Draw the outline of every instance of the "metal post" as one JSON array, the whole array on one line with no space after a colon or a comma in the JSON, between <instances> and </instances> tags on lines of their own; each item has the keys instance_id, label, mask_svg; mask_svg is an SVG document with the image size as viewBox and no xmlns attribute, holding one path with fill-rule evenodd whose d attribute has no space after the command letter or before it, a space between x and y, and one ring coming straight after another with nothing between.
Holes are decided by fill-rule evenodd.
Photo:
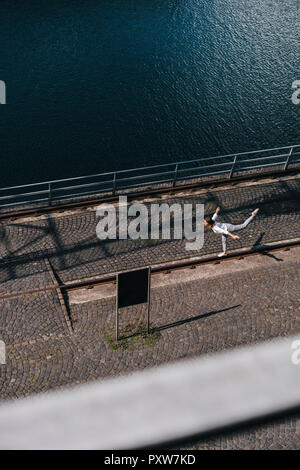
<instances>
[{"instance_id":1,"label":"metal post","mask_svg":"<svg viewBox=\"0 0 300 470\"><path fill-rule=\"evenodd\" d=\"M234 159L231 169L229 177L229 179L231 179L233 175L234 169L237 159L237 154L236 156L235 154Z\"/></svg>"},{"instance_id":2,"label":"metal post","mask_svg":"<svg viewBox=\"0 0 300 470\"><path fill-rule=\"evenodd\" d=\"M290 161L291 155L292 157L293 147L291 147L289 154L288 154L286 162L285 161L284 171L286 171L288 167Z\"/></svg>"},{"instance_id":3,"label":"metal post","mask_svg":"<svg viewBox=\"0 0 300 470\"><path fill-rule=\"evenodd\" d=\"M177 178L178 168L178 164L176 164L175 169L173 183L173 187L175 187Z\"/></svg>"},{"instance_id":4,"label":"metal post","mask_svg":"<svg viewBox=\"0 0 300 470\"><path fill-rule=\"evenodd\" d=\"M149 335L150 331L150 316L151 298L151 267L149 267L148 276L148 300L147 317L147 332Z\"/></svg>"},{"instance_id":5,"label":"metal post","mask_svg":"<svg viewBox=\"0 0 300 470\"><path fill-rule=\"evenodd\" d=\"M116 172L114 173L113 184L113 195L115 195L116 189Z\"/></svg>"},{"instance_id":6,"label":"metal post","mask_svg":"<svg viewBox=\"0 0 300 470\"><path fill-rule=\"evenodd\" d=\"M116 315L116 332L115 330L116 336L116 341L118 341L118 331L119 327L118 312L118 288L119 280L119 276L117 273L116 280L116 306L115 304L116 309L115 313Z\"/></svg>"},{"instance_id":7,"label":"metal post","mask_svg":"<svg viewBox=\"0 0 300 470\"><path fill-rule=\"evenodd\" d=\"M51 205L52 201L52 192L51 183L49 183L48 186L48 204Z\"/></svg>"}]
</instances>

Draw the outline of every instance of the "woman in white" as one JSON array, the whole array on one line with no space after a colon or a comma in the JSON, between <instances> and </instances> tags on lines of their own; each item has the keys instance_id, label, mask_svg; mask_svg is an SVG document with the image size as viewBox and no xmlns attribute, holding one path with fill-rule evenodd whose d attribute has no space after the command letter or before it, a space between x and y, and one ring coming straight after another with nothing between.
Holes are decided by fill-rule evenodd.
<instances>
[{"instance_id":1,"label":"woman in white","mask_svg":"<svg viewBox=\"0 0 300 470\"><path fill-rule=\"evenodd\" d=\"M223 252L217 256L222 257L227 254L227 237L229 236L234 239L239 239L240 237L232 232L241 230L245 228L253 219L259 210L258 208L253 211L251 215L244 223L239 225L235 225L227 223L222 223L216 222L220 208L218 206L213 217L205 217L204 225L213 230L214 233L218 233L222 234L222 242Z\"/></svg>"}]
</instances>

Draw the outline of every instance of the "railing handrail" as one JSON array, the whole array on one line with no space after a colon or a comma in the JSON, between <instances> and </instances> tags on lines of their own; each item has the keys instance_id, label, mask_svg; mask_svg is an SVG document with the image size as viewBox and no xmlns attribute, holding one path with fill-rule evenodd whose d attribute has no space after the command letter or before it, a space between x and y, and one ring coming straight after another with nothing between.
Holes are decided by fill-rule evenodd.
<instances>
[{"instance_id":1,"label":"railing handrail","mask_svg":"<svg viewBox=\"0 0 300 470\"><path fill-rule=\"evenodd\" d=\"M44 194L48 196L44 199L25 201L16 204L24 204L38 202L48 199L50 205L53 199L62 199L66 197L73 197L91 194L95 194L95 191L89 193L67 194L67 191L74 189L92 188L98 186L113 185L108 188L99 189L99 193L105 191L114 193L119 189L128 189L134 187L134 185L126 186L128 182L145 180L145 183L137 183L135 187L146 186L152 184L158 184L168 182L172 182L174 188L178 180L192 179L193 175L179 176L184 173L193 172L197 173L202 170L213 169L217 167L224 167L229 166L228 170L214 171L209 173L195 174L194 178L224 174L228 172L229 178L232 178L234 172L239 171L243 171L281 165L284 165L283 171L287 170L289 164L300 162L299 160L293 161L291 159L300 153L293 150L300 148L300 144L279 147L221 155L213 157L197 158L198 159L180 161L129 169L107 172L75 177L52 180L8 187L0 188L0 193L32 188L32 191L23 193L8 194L0 197L0 201L5 200L19 199L22 197L32 197ZM251 163L260 162L256 166L238 167L244 163ZM154 181L150 178L163 177L166 175L170 175L169 179ZM99 178L99 181L76 184L76 182L93 179ZM265 163L267 160L285 158L285 161L277 161L273 163ZM65 195L53 197L53 193L59 192L65 192ZM257 156L256 158L244 159L238 158L252 155ZM74 185L58 186L63 183L74 183ZM119 182L125 184L125 186L117 188ZM158 171L156 170L169 168L169 171ZM221 164L222 160L232 159ZM12 204L5 204L0 207L6 207ZM273 155L264 155L271 151ZM190 167L196 163L200 166ZM284 149L285 153L278 153ZM34 192L33 188L38 188ZM45 185L45 189L41 188Z\"/></svg>"},{"instance_id":2,"label":"railing handrail","mask_svg":"<svg viewBox=\"0 0 300 470\"><path fill-rule=\"evenodd\" d=\"M0 191L9 190L42 185L54 184L64 182L79 180L104 176L113 176L116 172L117 174L129 172L140 171L151 169L159 168L178 165L189 164L199 162L204 162L210 160L214 160L218 159L244 155L248 155L262 152L266 152L294 148L299 148L300 144L296 145L289 145L282 147L271 148L245 152L228 154L212 157L201 158L190 160L181 161L143 167L140 167L129 169L118 170L110 172L100 173L89 175L67 178L52 180L43 181L43 182L30 183L22 185L0 188Z\"/></svg>"}]
</instances>

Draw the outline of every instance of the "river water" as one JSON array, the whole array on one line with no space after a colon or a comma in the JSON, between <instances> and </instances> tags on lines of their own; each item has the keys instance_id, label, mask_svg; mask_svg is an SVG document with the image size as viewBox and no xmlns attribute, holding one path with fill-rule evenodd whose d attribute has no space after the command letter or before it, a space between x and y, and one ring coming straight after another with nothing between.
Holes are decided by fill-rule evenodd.
<instances>
[{"instance_id":1,"label":"river water","mask_svg":"<svg viewBox=\"0 0 300 470\"><path fill-rule=\"evenodd\" d=\"M299 0L76 0L21 0L0 0L0 80L6 81L7 105L0 105L0 186L5 186L141 166L296 143L300 143L299 120L300 107L291 102L293 80L300 80L299 25Z\"/></svg>"}]
</instances>

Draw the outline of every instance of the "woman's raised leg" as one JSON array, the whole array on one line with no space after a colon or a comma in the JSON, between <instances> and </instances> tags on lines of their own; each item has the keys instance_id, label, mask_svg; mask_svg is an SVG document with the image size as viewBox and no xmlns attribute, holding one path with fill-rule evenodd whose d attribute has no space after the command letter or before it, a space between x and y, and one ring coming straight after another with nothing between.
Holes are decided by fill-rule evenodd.
<instances>
[{"instance_id":1,"label":"woman's raised leg","mask_svg":"<svg viewBox=\"0 0 300 470\"><path fill-rule=\"evenodd\" d=\"M228 224L227 225L228 231L231 232L242 230L247 227L252 220L253 220L259 209L255 209L252 213L250 217L244 221L244 223L238 225Z\"/></svg>"}]
</instances>

